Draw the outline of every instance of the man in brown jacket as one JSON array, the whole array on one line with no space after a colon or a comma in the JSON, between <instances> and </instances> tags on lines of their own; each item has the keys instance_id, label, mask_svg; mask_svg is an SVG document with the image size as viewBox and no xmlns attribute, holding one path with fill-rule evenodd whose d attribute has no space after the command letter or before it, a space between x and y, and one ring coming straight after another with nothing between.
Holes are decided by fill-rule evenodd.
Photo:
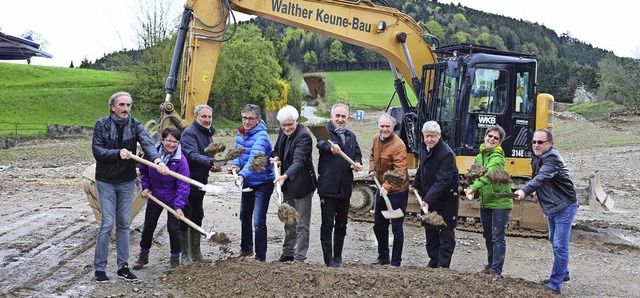
<instances>
[{"instance_id":1,"label":"man in brown jacket","mask_svg":"<svg viewBox=\"0 0 640 298\"><path fill-rule=\"evenodd\" d=\"M373 264L384 265L390 264L393 266L400 266L402 259L402 254L404 238L403 227L403 217L389 220L382 215L382 211L387 209L383 197L387 195L394 210L400 208L404 213L406 209L408 197L409 178L407 169L406 152L406 147L404 143L393 131L396 122L394 118L385 112L378 119L378 129L379 133L375 135L371 152L369 159L369 174L372 178L375 176L381 184L380 190L376 193L376 197L373 229L378 243L378 256L377 261ZM399 185L383 180L384 173L390 170L394 170L405 175L404 182ZM393 237L393 248L390 260L389 256L389 225L391 222Z\"/></svg>"}]
</instances>

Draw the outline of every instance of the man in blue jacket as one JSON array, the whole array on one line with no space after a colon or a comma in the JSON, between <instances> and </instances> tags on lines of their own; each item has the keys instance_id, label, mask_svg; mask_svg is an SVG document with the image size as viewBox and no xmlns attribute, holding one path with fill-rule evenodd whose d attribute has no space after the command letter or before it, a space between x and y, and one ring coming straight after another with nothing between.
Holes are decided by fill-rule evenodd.
<instances>
[{"instance_id":1,"label":"man in blue jacket","mask_svg":"<svg viewBox=\"0 0 640 298\"><path fill-rule=\"evenodd\" d=\"M183 131L181 138L181 144L183 153L187 160L189 166L190 178L204 184L208 183L209 172L213 165L214 159L206 154L205 149L209 144L213 143L212 137L216 130L211 126L212 118L212 108L205 104L196 106L194 113L195 118L192 124ZM200 244L201 234L196 230L192 229L185 223L181 221L181 247L182 249L181 260L184 266L192 261L209 263L213 261L202 256L200 248ZM202 226L204 214L203 201L205 194L198 186L191 185L188 202L183 211L186 217L199 226Z\"/></svg>"},{"instance_id":2,"label":"man in blue jacket","mask_svg":"<svg viewBox=\"0 0 640 298\"><path fill-rule=\"evenodd\" d=\"M540 129L534 132L532 143L534 154L532 159L533 179L519 190L515 191L518 200L523 200L525 196L535 192L542 210L547 218L549 234L549 240L553 246L554 258L553 266L550 278L548 282L547 290L560 295L562 282L570 280L570 276L568 268L569 256L569 243L572 224L578 209L578 205L576 193L573 183L569 176L568 170L564 161L555 148L551 131L544 129Z\"/></svg>"},{"instance_id":3,"label":"man in blue jacket","mask_svg":"<svg viewBox=\"0 0 640 298\"><path fill-rule=\"evenodd\" d=\"M271 142L268 135L266 123L261 118L260 107L253 104L248 104L241 110L242 124L237 131L235 148L243 147L246 149L242 155L233 160L232 165L237 171L236 183L253 190L249 192L242 192L240 209L241 231L241 250L235 257L249 257L254 255L254 244L252 236L255 227L255 259L264 262L266 258L267 246L267 235L266 216L270 200L274 187L273 180L275 179L273 165L269 164L259 171L253 165L255 156L262 153L264 157L272 155Z\"/></svg>"},{"instance_id":4,"label":"man in blue jacket","mask_svg":"<svg viewBox=\"0 0 640 298\"><path fill-rule=\"evenodd\" d=\"M279 183L282 187L284 202L295 208L300 217L296 225L285 225L285 237L283 245L283 252L279 260L281 262L287 262L291 261L304 262L309 246L309 234L312 200L316 187L317 182L312 160L312 138L306 128L298 122L299 113L294 107L287 105L278 111L277 118L281 126L271 158L271 163L281 165L282 175L274 179L274 184Z\"/></svg>"},{"instance_id":5,"label":"man in blue jacket","mask_svg":"<svg viewBox=\"0 0 640 298\"><path fill-rule=\"evenodd\" d=\"M352 191L353 174L352 170L362 171L362 154L355 135L347 127L349 112L348 107L343 104L335 104L331 110L331 121L326 124L326 128L330 136L330 140L317 139L317 147L319 152L318 175L318 193L320 197L322 220L320 234L323 255L326 266L343 267L342 254L344 239L346 234L348 213ZM354 167L341 156L342 151L358 165ZM332 242L332 231L334 235Z\"/></svg>"},{"instance_id":6,"label":"man in blue jacket","mask_svg":"<svg viewBox=\"0 0 640 298\"><path fill-rule=\"evenodd\" d=\"M137 177L136 168L136 162L128 157L132 154L136 154L137 143L140 143L146 159L162 166L165 174L166 168L154 146L153 142L140 122L130 115L132 96L126 92L118 92L109 97L110 115L97 120L93 133L92 148L93 154L96 160L96 171L95 176L102 218L97 236L94 260L95 280L99 282L109 282L106 270L112 229L115 221L116 226L117 276L128 281L137 281L137 277L131 272L128 266L130 233L129 232L131 209L134 197L135 181Z\"/></svg>"}]
</instances>

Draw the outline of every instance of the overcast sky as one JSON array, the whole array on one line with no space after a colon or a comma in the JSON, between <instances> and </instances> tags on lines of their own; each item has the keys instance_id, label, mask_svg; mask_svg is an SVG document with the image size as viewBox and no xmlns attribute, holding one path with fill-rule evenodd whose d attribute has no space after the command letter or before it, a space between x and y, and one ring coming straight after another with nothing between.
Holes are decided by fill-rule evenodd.
<instances>
[{"instance_id":1,"label":"overcast sky","mask_svg":"<svg viewBox=\"0 0 640 298\"><path fill-rule=\"evenodd\" d=\"M0 30L5 34L20 36L28 30L36 31L49 43L45 51L53 55L52 59L42 58L32 58L32 64L68 67L72 60L77 67L84 58L93 61L109 53L125 48L130 49L137 48L134 30L137 20L135 16L138 1L124 0L42 0L20 1L2 1L0 12ZM613 51L619 56L636 57L640 56L640 39L635 31L640 27L637 14L627 1L612 0L605 2L561 0L512 1L494 0L460 0L451 2L483 11L512 17L542 24L560 34L569 32L571 36L597 47ZM177 18L181 10L182 1L177 0L175 9Z\"/></svg>"}]
</instances>

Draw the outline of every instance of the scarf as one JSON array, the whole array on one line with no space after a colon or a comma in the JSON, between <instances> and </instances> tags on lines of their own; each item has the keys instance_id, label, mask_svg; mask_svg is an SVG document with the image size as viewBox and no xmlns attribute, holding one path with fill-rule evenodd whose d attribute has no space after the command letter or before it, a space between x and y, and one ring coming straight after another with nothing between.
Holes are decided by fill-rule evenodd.
<instances>
[{"instance_id":1,"label":"scarf","mask_svg":"<svg viewBox=\"0 0 640 298\"><path fill-rule=\"evenodd\" d=\"M346 126L342 128L335 128L335 131L339 136L342 142L342 144L346 144L346 138L345 134L347 130L347 128Z\"/></svg>"}]
</instances>

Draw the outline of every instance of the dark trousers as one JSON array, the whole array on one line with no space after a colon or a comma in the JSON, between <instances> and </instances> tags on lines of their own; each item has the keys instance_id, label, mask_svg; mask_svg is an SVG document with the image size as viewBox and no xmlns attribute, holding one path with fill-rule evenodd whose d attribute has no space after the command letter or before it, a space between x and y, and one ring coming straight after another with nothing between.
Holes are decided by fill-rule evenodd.
<instances>
[{"instance_id":1,"label":"dark trousers","mask_svg":"<svg viewBox=\"0 0 640 298\"><path fill-rule=\"evenodd\" d=\"M192 185L190 191L187 204L183 207L183 212L186 218L189 219L197 225L202 227L202 223L204 216L204 212L203 203L205 192L196 187ZM180 226L180 230L184 232L189 230L189 225L181 221Z\"/></svg>"},{"instance_id":2,"label":"dark trousers","mask_svg":"<svg viewBox=\"0 0 640 298\"><path fill-rule=\"evenodd\" d=\"M335 237L340 237L344 238L346 234L348 218L348 214L350 203L350 198L335 198L320 196L321 208L321 219L320 238L322 242L327 241L332 242L332 231L335 235Z\"/></svg>"},{"instance_id":3,"label":"dark trousers","mask_svg":"<svg viewBox=\"0 0 640 298\"><path fill-rule=\"evenodd\" d=\"M426 250L430 259L427 267L434 268L450 268L451 259L455 248L455 228L443 228L441 229L429 227L425 227L426 233Z\"/></svg>"},{"instance_id":4,"label":"dark trousers","mask_svg":"<svg viewBox=\"0 0 640 298\"><path fill-rule=\"evenodd\" d=\"M141 249L149 250L152 245L153 236L157 225L158 220L163 210L161 206L155 204L147 203L145 214L144 226L140 243ZM167 229L169 234L171 254L179 254L181 251L180 239L181 235L180 228L180 222L174 215L167 211Z\"/></svg>"},{"instance_id":5,"label":"dark trousers","mask_svg":"<svg viewBox=\"0 0 640 298\"><path fill-rule=\"evenodd\" d=\"M271 181L260 185L250 186L254 191L242 193L241 198L240 214L241 228L241 251L246 252L254 250L253 233L253 229L255 229L255 253L256 259L264 261L266 259L267 245L267 234L266 217L271 195L275 186Z\"/></svg>"},{"instance_id":6,"label":"dark trousers","mask_svg":"<svg viewBox=\"0 0 640 298\"><path fill-rule=\"evenodd\" d=\"M402 255L404 239L403 225L404 217L388 220L382 215L382 211L387 209L383 196L382 198L377 192L376 197L374 217L374 225L373 229L378 243L378 260L389 260L389 242L388 238L389 234L389 225L391 224L393 236L393 248L392 250L390 264L394 266L400 266L402 259ZM400 208L404 212L406 211L408 196L408 190L387 195L394 210Z\"/></svg>"},{"instance_id":7,"label":"dark trousers","mask_svg":"<svg viewBox=\"0 0 640 298\"><path fill-rule=\"evenodd\" d=\"M501 275L504 263L506 251L506 230L509 220L509 215L512 209L490 209L480 208L480 216L483 229L483 236L485 240L485 244L487 249L487 263L490 267L490 273L496 273Z\"/></svg>"}]
</instances>

